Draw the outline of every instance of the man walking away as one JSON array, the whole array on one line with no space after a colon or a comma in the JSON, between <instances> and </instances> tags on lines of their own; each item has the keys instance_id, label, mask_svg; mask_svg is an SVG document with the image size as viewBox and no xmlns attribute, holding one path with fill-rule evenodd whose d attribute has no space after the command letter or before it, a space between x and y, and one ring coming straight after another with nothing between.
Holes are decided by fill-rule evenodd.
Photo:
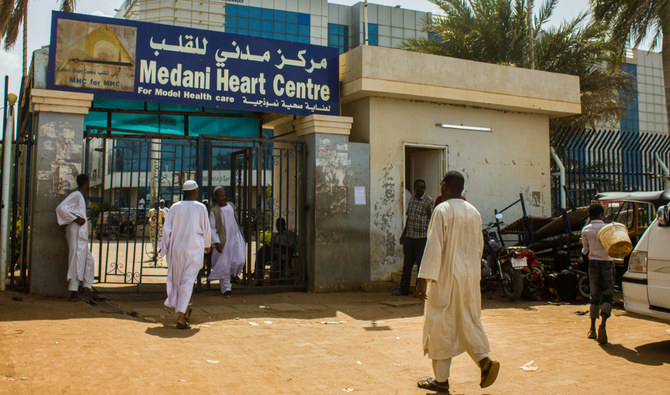
<instances>
[{"instance_id":1,"label":"man walking away","mask_svg":"<svg viewBox=\"0 0 670 395\"><path fill-rule=\"evenodd\" d=\"M408 205L406 223L400 238L400 244L403 245L404 261L400 289L395 289L392 295L408 295L411 282L412 269L415 264L420 267L422 257L426 243L426 238L428 226L433 209L432 197L424 194L426 189L426 185L424 180L419 179L414 182L414 195L410 200Z\"/></svg>"},{"instance_id":2,"label":"man walking away","mask_svg":"<svg viewBox=\"0 0 670 395\"><path fill-rule=\"evenodd\" d=\"M588 256L588 271L590 283L590 314L591 322L587 337L593 339L597 339L598 343L603 344L607 344L606 322L611 314L613 297L614 277L614 269L613 262L602 244L598 238L599 231L606 225L603 221L604 209L601 204L596 203L589 206L589 213L590 223L583 228L582 233L582 243L583 245L582 254ZM599 312L602 319L596 336L595 327Z\"/></svg>"},{"instance_id":3,"label":"man walking away","mask_svg":"<svg viewBox=\"0 0 670 395\"><path fill-rule=\"evenodd\" d=\"M224 297L230 297L232 294L231 276L237 276L242 272L246 259L244 240L235 217L235 210L231 203L227 203L227 193L223 187L217 187L214 191L214 196L217 203L212 207L209 217L211 232L212 243L215 248L212 254L212 270L208 280L220 280L220 289Z\"/></svg>"},{"instance_id":4,"label":"man walking away","mask_svg":"<svg viewBox=\"0 0 670 395\"><path fill-rule=\"evenodd\" d=\"M86 219L86 206L85 195L89 188L89 179L87 175L81 173L77 178L78 189L67 196L56 208L57 220L59 225L65 225L66 238L69 250L67 278L71 301L83 300L92 305L96 305L91 294L91 288L94 281L94 259L88 247L88 227ZM82 291L79 296L79 288L81 284Z\"/></svg>"},{"instance_id":5,"label":"man walking away","mask_svg":"<svg viewBox=\"0 0 670 395\"><path fill-rule=\"evenodd\" d=\"M481 371L480 387L485 388L494 384L501 364L489 358L490 346L481 322L481 306L480 277L483 242L480 214L475 207L460 198L464 185L464 177L459 173L451 170L444 178L441 184L442 193L446 200L436 208L430 223L426 247L417 282L416 292L418 297L425 301L425 316L423 336L423 350L432 361L435 378L417 381L420 388L438 392L449 392L449 377L452 358L466 351L479 366Z\"/></svg>"},{"instance_id":6,"label":"man walking away","mask_svg":"<svg viewBox=\"0 0 670 395\"><path fill-rule=\"evenodd\" d=\"M211 242L210 226L206 207L198 201L198 184L190 179L183 184L184 200L173 205L168 213L163 228L161 240L161 255L166 257L168 272L166 282L167 298L164 303L166 307L173 308L178 313L177 324L178 329L190 329L188 321L191 317L191 310L188 306L193 290L195 280L203 264L203 255L210 250Z\"/></svg>"}]
</instances>

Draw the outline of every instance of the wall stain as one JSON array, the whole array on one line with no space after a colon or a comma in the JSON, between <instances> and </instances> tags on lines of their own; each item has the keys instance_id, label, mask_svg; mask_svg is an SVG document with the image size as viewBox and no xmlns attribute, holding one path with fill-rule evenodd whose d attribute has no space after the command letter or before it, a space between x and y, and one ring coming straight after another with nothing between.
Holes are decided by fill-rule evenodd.
<instances>
[{"instance_id":1,"label":"wall stain","mask_svg":"<svg viewBox=\"0 0 670 395\"><path fill-rule=\"evenodd\" d=\"M382 250L381 265L391 265L395 264L396 235L392 231L392 226L396 212L395 207L397 189L398 187L391 174L393 170L393 164L389 162L383 168L383 176L381 185L382 191L381 198L376 201L374 205L374 212L375 214L373 223L381 232L382 239L380 245Z\"/></svg>"}]
</instances>

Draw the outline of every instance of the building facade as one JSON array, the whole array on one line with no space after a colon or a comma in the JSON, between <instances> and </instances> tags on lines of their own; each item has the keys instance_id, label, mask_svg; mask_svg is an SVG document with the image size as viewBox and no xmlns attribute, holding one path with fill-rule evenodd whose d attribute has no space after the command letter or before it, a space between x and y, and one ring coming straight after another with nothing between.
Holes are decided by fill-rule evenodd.
<instances>
[{"instance_id":1,"label":"building facade","mask_svg":"<svg viewBox=\"0 0 670 395\"><path fill-rule=\"evenodd\" d=\"M612 125L626 131L646 132L668 134L668 122L663 72L662 53L648 51L636 49L627 51L625 62L623 66L626 71L630 73L634 83L631 92L631 97L624 115L618 125Z\"/></svg>"},{"instance_id":2,"label":"building facade","mask_svg":"<svg viewBox=\"0 0 670 395\"><path fill-rule=\"evenodd\" d=\"M142 21L228 32L251 36L334 47L342 53L365 43L365 6L363 2L349 6L329 3L325 0L243 0L239 1L145 0L125 0L115 17ZM397 48L404 39L411 38L427 37L427 33L420 31L424 20L430 17L430 13L374 4L368 4L368 45Z\"/></svg>"},{"instance_id":3,"label":"building facade","mask_svg":"<svg viewBox=\"0 0 670 395\"><path fill-rule=\"evenodd\" d=\"M384 48L382 42L393 44L393 14L390 8L391 30L377 29L377 45L360 45L362 25L351 24L340 32L358 46L338 56L332 48L310 47L311 67L296 59L303 46L287 41L256 40L237 63L239 52L213 47L206 49L191 41L182 44L182 35L214 43L230 42L225 34L88 16L56 15L59 19L109 26L108 31L136 31L136 64L162 60L158 82L182 95L179 100L142 96L151 86L139 75L130 79L132 93L116 92L110 97L103 90L56 83L55 73L72 72L95 61L96 51L85 65L57 66L58 54L70 48L59 46L58 33L50 46L36 51L24 103L33 120L28 126L37 143L30 176L33 183L30 211L31 291L55 296L66 292L66 247L52 211L73 186L74 177L81 172L96 171L95 186L100 189L102 214L99 228L109 230L90 242L96 255L98 282L138 286L163 279L166 269L147 259L150 236L129 232L124 217L144 193L152 194L152 205L158 197L179 199L180 185L187 178L199 180L203 194L218 184L228 187L239 208L247 246L247 263L243 280L250 288L257 288L258 248L268 242L275 221L283 217L297 237L293 259L263 278L261 286L318 291L357 289L366 281L388 280L402 264L402 250L398 241L404 222L404 191L418 178L426 180L430 197L436 197L440 180L448 170L458 170L466 176L466 197L481 211L484 223L492 219L495 209L525 195L530 215L547 216L550 211L549 121L553 118L578 114L581 110L578 77ZM311 81L321 71L337 96L332 112L318 113L325 105L303 105L271 99L251 100L245 110L212 100L224 87L212 88L210 102L199 104L185 99L190 89L176 85L181 63L199 62L208 50L210 63L222 55L229 56L224 70L241 74L257 66L270 76L285 63ZM328 38L314 32L326 30L330 15L318 15L322 27L313 30L316 12L309 11L309 43ZM297 42L307 39L305 16L282 14L296 24ZM95 68L132 68L129 62L100 58ZM328 57L328 70L315 69L320 50ZM81 46L92 30L77 28L84 38L72 42ZM352 7L347 18L360 21L360 11ZM121 184L142 186L144 192L121 188ZM222 65L209 63L220 81ZM113 227L118 227L117 242L110 244ZM89 78L112 78L103 72ZM92 145L92 139L104 139L101 145ZM80 84L75 76L65 83ZM165 196L159 192L165 177ZM181 62L169 72L170 62ZM235 42L243 42L244 37L234 36Z\"/></svg>"}]
</instances>

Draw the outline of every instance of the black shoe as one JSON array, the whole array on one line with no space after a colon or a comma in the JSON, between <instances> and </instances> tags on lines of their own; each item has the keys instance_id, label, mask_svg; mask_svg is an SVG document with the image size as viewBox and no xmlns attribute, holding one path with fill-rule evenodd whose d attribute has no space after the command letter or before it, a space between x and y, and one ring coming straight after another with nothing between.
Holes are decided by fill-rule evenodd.
<instances>
[{"instance_id":1,"label":"black shoe","mask_svg":"<svg viewBox=\"0 0 670 395\"><path fill-rule=\"evenodd\" d=\"M224 297L230 297L232 296L232 292L230 291L225 291L223 294Z\"/></svg>"}]
</instances>

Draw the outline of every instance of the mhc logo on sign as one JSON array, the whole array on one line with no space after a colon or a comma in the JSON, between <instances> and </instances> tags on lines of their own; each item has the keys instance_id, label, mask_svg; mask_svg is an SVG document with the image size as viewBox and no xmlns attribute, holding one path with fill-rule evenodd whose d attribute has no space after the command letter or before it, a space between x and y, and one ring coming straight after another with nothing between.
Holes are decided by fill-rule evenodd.
<instances>
[{"instance_id":1,"label":"mhc logo on sign","mask_svg":"<svg viewBox=\"0 0 670 395\"><path fill-rule=\"evenodd\" d=\"M48 88L88 92L103 97L264 112L286 113L299 115L318 114L339 115L339 63L338 50L333 48L174 26L58 12L53 12Z\"/></svg>"}]
</instances>

